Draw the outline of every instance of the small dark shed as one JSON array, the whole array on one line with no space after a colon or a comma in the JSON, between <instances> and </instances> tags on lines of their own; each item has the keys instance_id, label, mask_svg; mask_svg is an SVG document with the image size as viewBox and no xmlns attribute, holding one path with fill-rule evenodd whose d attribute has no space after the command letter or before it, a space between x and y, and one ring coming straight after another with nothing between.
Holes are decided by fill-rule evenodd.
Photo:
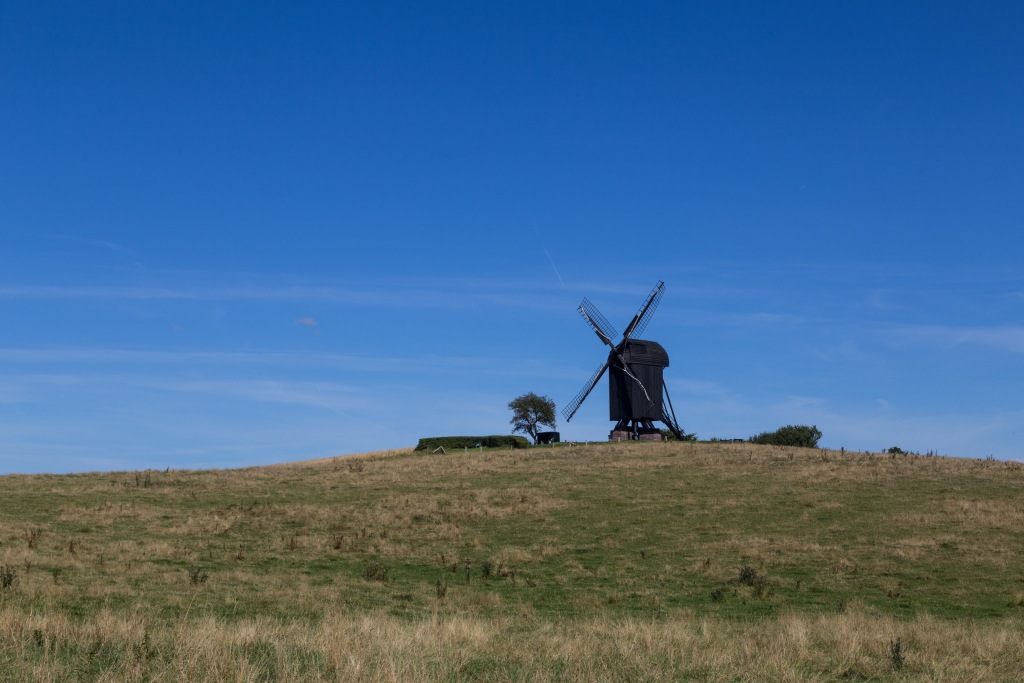
<instances>
[{"instance_id":1,"label":"small dark shed","mask_svg":"<svg viewBox=\"0 0 1024 683\"><path fill-rule=\"evenodd\" d=\"M543 444L560 443L560 433L556 431L549 431L547 432L538 432L537 437L537 444Z\"/></svg>"}]
</instances>

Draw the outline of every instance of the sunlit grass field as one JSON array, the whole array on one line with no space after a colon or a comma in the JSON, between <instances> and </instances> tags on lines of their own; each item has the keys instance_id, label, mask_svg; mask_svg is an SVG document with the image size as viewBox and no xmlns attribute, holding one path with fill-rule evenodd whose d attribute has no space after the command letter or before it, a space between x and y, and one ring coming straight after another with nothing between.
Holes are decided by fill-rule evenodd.
<instances>
[{"instance_id":1,"label":"sunlit grass field","mask_svg":"<svg viewBox=\"0 0 1024 683\"><path fill-rule=\"evenodd\" d=\"M491 680L778 680L1020 680L1024 675L1024 466L999 461L827 451L741 444L629 443L431 454L398 451L231 471L155 471L0 477L0 680L108 681Z\"/></svg>"}]
</instances>

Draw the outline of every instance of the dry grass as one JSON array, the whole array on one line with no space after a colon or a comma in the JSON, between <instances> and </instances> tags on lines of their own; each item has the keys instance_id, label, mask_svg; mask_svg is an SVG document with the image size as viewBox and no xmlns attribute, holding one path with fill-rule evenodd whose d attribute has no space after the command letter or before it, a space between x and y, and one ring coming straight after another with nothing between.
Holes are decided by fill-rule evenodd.
<instances>
[{"instance_id":1,"label":"dry grass","mask_svg":"<svg viewBox=\"0 0 1024 683\"><path fill-rule=\"evenodd\" d=\"M1020 680L1024 583L1019 554L1024 535L1024 467L996 461L833 452L740 444L626 444L429 455L392 451L231 471L160 471L0 477L0 570L14 573L10 587L0 587L0 680L882 680ZM891 647L899 638L901 665L897 670Z\"/></svg>"},{"instance_id":2,"label":"dry grass","mask_svg":"<svg viewBox=\"0 0 1024 683\"><path fill-rule=\"evenodd\" d=\"M1018 620L960 625L924 616L907 622L850 608L843 614L813 615L786 614L766 622L734 622L711 618L685 617L662 621L598 618L564 622L537 619L529 615L491 619L436 615L406 620L385 614L329 614L315 622L263 618L227 622L209 617L164 624L137 614L102 611L85 624L62 616L29 615L0 607L0 642L8 680L186 681L297 681L320 680L370 681L473 680L516 681L675 680L728 681L914 680L973 681L1019 680L1024 673L1024 633ZM902 658L898 669L893 657L892 644L899 639Z\"/></svg>"}]
</instances>

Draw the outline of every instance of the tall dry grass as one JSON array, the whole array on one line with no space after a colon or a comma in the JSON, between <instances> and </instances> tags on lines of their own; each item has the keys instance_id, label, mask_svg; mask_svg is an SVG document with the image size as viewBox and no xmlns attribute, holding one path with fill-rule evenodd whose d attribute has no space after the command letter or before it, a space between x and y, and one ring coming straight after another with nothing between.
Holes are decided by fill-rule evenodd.
<instances>
[{"instance_id":1,"label":"tall dry grass","mask_svg":"<svg viewBox=\"0 0 1024 683\"><path fill-rule=\"evenodd\" d=\"M328 615L318 622L264 618L231 622L213 618L186 619L170 625L137 614L103 611L84 623L62 616L28 614L6 607L0 608L0 675L4 680L65 681L350 681L387 682L480 680L499 681L608 681L631 680L770 681L883 680L967 682L972 681L1019 681L1024 674L1024 627L1018 619L965 624L924 617L905 622L852 607L842 614L814 615L786 614L768 621L739 622L703 617L657 620L599 618L561 621L529 618L481 618L435 615L409 620L378 613ZM899 663L892 652L898 640Z\"/></svg>"}]
</instances>

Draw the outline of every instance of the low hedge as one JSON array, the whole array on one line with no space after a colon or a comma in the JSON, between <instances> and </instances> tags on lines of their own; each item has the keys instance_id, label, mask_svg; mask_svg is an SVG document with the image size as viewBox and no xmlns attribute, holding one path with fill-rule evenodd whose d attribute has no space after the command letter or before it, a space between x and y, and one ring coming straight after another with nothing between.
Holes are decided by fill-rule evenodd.
<instances>
[{"instance_id":1,"label":"low hedge","mask_svg":"<svg viewBox=\"0 0 1024 683\"><path fill-rule=\"evenodd\" d=\"M530 444L524 436L511 436L493 435L491 436L454 436L421 438L415 450L420 451L433 451L440 447L447 449L455 449L485 447L490 448L508 447L519 448L527 448Z\"/></svg>"},{"instance_id":2,"label":"low hedge","mask_svg":"<svg viewBox=\"0 0 1024 683\"><path fill-rule=\"evenodd\" d=\"M747 439L752 443L785 446L816 448L823 433L815 426L797 425L788 425L773 432L765 432Z\"/></svg>"}]
</instances>

